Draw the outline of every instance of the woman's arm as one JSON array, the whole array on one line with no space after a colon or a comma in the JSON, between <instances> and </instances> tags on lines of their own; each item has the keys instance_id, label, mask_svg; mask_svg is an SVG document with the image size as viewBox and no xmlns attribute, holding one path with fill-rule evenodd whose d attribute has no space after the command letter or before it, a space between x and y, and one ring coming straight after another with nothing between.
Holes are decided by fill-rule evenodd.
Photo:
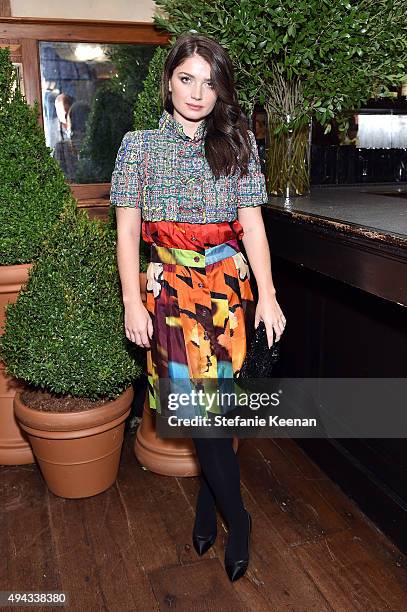
<instances>
[{"instance_id":1,"label":"woman's arm","mask_svg":"<svg viewBox=\"0 0 407 612\"><path fill-rule=\"evenodd\" d=\"M140 269L139 264L140 237L141 227L141 210L137 208L116 206L117 235L117 260L122 289L122 295L125 312L125 329L127 338L138 345L146 348L150 348L149 339L153 334L153 328L150 316L142 301L140 291L139 273Z\"/></svg>"},{"instance_id":2,"label":"woman's arm","mask_svg":"<svg viewBox=\"0 0 407 612\"><path fill-rule=\"evenodd\" d=\"M238 219L244 230L242 241L252 270L255 277L258 289L258 301L255 318L255 328L262 319L266 327L269 347L273 344L273 326L276 334L276 342L280 339L285 327L286 319L276 299L276 290L273 283L271 266L270 252L260 206L238 208Z\"/></svg>"}]
</instances>

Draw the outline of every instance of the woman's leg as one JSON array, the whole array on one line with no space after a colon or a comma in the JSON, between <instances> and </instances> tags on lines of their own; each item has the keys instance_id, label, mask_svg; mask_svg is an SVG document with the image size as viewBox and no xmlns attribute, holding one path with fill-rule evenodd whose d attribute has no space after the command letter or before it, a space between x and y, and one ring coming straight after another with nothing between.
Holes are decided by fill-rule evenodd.
<instances>
[{"instance_id":1,"label":"woman's leg","mask_svg":"<svg viewBox=\"0 0 407 612\"><path fill-rule=\"evenodd\" d=\"M240 471L238 459L233 449L233 438L193 438L194 443L202 471L213 494L219 509L227 523L229 532L228 541L228 554L230 558L241 559L247 556L248 519L241 495L240 486ZM207 495L204 491L203 498Z\"/></svg>"},{"instance_id":2,"label":"woman's leg","mask_svg":"<svg viewBox=\"0 0 407 612\"><path fill-rule=\"evenodd\" d=\"M201 484L196 503L196 509L194 530L195 530L197 534L203 537L208 537L215 533L217 528L216 506L215 497L202 470L200 480L201 478Z\"/></svg>"}]
</instances>

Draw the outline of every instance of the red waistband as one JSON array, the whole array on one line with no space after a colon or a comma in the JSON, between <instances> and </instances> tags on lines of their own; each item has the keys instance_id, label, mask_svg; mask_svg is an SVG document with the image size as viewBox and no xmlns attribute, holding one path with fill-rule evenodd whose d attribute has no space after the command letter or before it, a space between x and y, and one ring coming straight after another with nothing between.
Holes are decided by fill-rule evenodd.
<instances>
[{"instance_id":1,"label":"red waistband","mask_svg":"<svg viewBox=\"0 0 407 612\"><path fill-rule=\"evenodd\" d=\"M232 239L241 239L243 236L243 227L237 219L231 222L225 222L201 224L167 221L142 221L142 238L147 243L154 243L160 246L179 248L204 248L221 244Z\"/></svg>"}]
</instances>

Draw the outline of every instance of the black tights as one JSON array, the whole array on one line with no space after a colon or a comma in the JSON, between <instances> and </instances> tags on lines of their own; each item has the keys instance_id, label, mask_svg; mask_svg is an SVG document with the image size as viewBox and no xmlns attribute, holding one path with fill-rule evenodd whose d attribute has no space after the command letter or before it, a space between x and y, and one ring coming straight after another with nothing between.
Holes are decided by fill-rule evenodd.
<instances>
[{"instance_id":1,"label":"black tights","mask_svg":"<svg viewBox=\"0 0 407 612\"><path fill-rule=\"evenodd\" d=\"M245 537L248 527L248 521L240 490L240 471L238 459L233 449L233 438L192 438L195 446L196 452L201 468L201 485L197 500L195 525L198 533L203 536L209 535L216 529L216 504L227 524L229 532L228 549L232 556L243 556Z\"/></svg>"}]
</instances>

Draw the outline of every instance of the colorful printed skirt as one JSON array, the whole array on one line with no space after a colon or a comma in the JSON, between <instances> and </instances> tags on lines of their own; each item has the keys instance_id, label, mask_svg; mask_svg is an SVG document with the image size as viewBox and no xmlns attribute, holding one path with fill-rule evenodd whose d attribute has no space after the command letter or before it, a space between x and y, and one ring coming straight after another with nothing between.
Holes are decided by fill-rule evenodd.
<instances>
[{"instance_id":1,"label":"colorful printed skirt","mask_svg":"<svg viewBox=\"0 0 407 612\"><path fill-rule=\"evenodd\" d=\"M238 241L243 235L243 229L239 221L230 222L198 224L164 221L154 222L142 221L142 237L151 247L150 262L147 269L146 306L153 323L153 334L147 354L148 391L150 408L162 413L163 406L160 397L160 381L169 381L172 389L191 390L195 383L201 385L203 380L214 382L233 380L233 374L239 370L245 357L247 343L254 326L254 300L251 288L248 262L239 247ZM218 414L228 412L227 408L214 403L209 407L198 407L196 414L203 414L206 410Z\"/></svg>"}]
</instances>

